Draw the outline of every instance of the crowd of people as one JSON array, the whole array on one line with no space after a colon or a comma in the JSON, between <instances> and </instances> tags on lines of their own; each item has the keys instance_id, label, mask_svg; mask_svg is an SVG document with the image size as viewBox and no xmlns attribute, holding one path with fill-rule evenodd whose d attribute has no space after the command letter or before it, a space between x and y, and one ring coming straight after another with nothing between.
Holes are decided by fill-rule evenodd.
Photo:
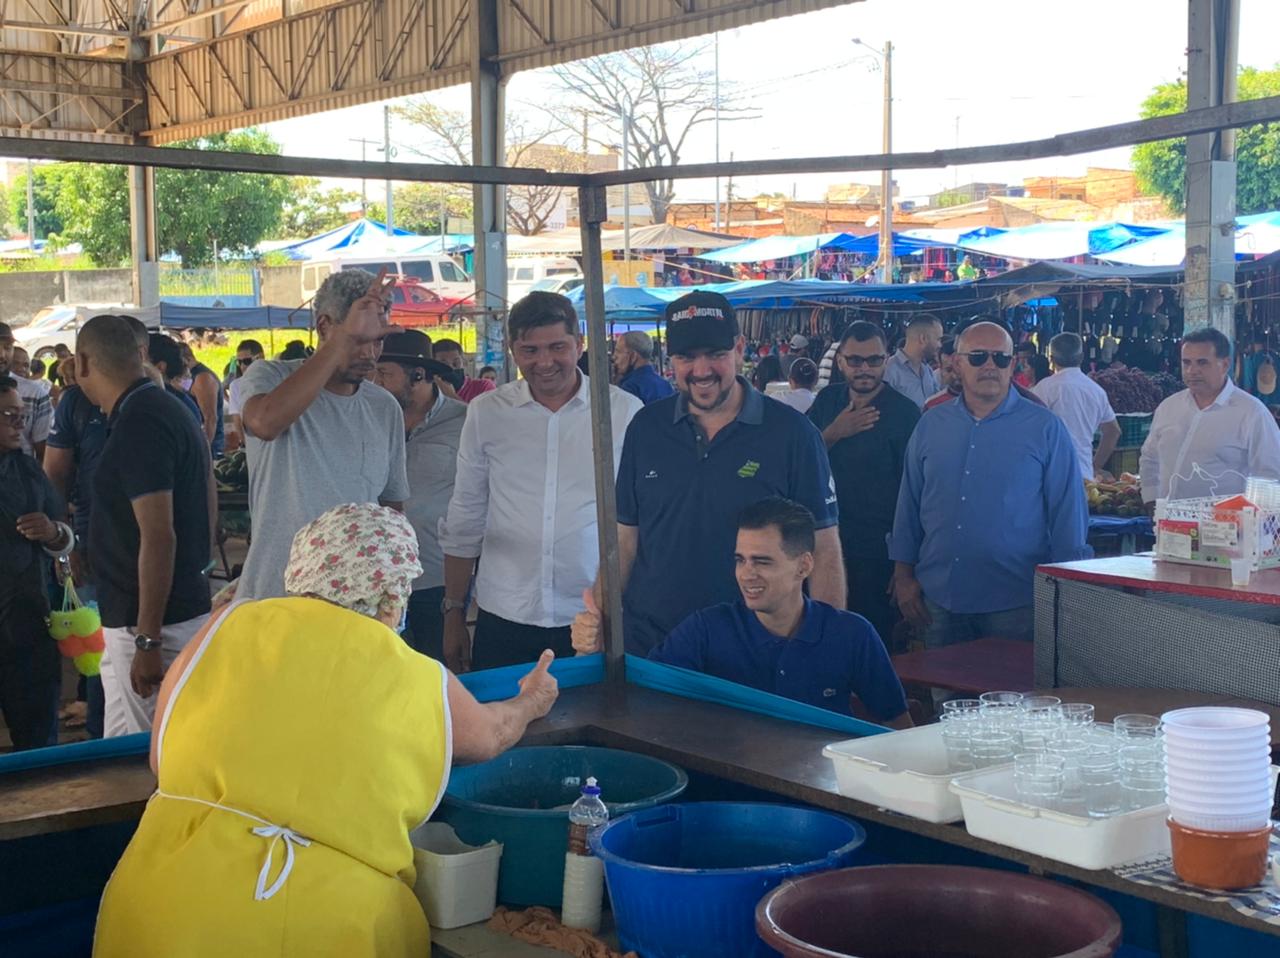
<instances>
[{"instance_id":1,"label":"crowd of people","mask_svg":"<svg viewBox=\"0 0 1280 958\"><path fill-rule=\"evenodd\" d=\"M416 541L415 571L393 627L409 648L460 672L595 651L603 631L591 400L578 315L564 296L534 291L511 308L506 333L518 379L499 385L491 367L468 376L460 343L389 326L385 285L367 273L350 269L330 276L315 298L317 348L294 343L272 361L254 339L241 340L225 380L181 343L128 317L95 316L57 363L57 383L37 378L8 328L0 325L0 457L6 572L0 590L0 708L18 749L56 743L60 668L46 625L53 556L98 604L106 642L100 677L85 688L91 735L147 731L155 723L156 693L179 658L224 605L293 596L287 569L300 531L335 509L361 504L402 513ZM755 348L753 380L741 375L748 351L731 304L718 294L695 290L667 306L665 342L671 377L659 372L654 340L644 331L629 331L612 343L610 399L626 650L827 708L897 724L910 720L887 654L903 622L929 648L992 635L1031 640L1033 571L1038 564L1088 557L1085 483L1103 470L1120 432L1104 392L1084 373L1081 337L1063 332L1048 344L1047 356L993 319L976 318L950 331L927 313L906 320L896 345L875 322L853 321L816 363L802 334L771 350ZM1280 478L1280 431L1262 404L1230 383L1231 343L1217 331L1199 330L1182 341L1184 389L1160 405L1141 458L1144 499L1165 498L1195 472ZM208 580L218 517L211 463L240 446L247 453L252 539L239 578L213 597Z\"/></svg>"}]
</instances>

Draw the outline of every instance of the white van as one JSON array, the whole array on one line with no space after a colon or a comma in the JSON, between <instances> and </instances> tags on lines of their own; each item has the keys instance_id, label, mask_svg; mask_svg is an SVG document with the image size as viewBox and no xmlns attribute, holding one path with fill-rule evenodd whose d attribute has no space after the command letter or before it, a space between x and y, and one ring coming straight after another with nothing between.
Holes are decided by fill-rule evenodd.
<instances>
[{"instance_id":1,"label":"white van","mask_svg":"<svg viewBox=\"0 0 1280 958\"><path fill-rule=\"evenodd\" d=\"M574 284L544 284L545 280L564 280L581 279L583 274L576 260L566 257L517 257L508 258L507 273L507 298L510 303L515 303L534 288L565 292L572 288Z\"/></svg>"},{"instance_id":2,"label":"white van","mask_svg":"<svg viewBox=\"0 0 1280 958\"><path fill-rule=\"evenodd\" d=\"M424 287L450 302L458 302L474 296L475 289L473 280L452 257L440 254L419 254L399 256L395 254L389 254L385 257L357 256L334 256L322 261L312 261L302 264L301 301L305 303L311 300L325 279L332 272L350 268L362 269L375 274L384 267L389 274L396 274L414 278Z\"/></svg>"}]
</instances>

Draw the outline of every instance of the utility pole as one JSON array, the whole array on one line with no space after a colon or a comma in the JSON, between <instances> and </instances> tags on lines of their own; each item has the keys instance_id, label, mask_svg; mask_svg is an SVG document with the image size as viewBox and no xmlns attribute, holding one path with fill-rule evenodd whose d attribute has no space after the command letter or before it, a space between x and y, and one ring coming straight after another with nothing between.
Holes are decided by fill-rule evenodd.
<instances>
[{"instance_id":1,"label":"utility pole","mask_svg":"<svg viewBox=\"0 0 1280 958\"><path fill-rule=\"evenodd\" d=\"M361 158L362 162L367 162L367 147L370 145L377 145L377 141L360 138L349 138L349 142L359 143L361 146ZM362 208L362 216L367 215L368 207L367 180L362 177L361 184Z\"/></svg>"},{"instance_id":2,"label":"utility pole","mask_svg":"<svg viewBox=\"0 0 1280 958\"><path fill-rule=\"evenodd\" d=\"M35 211L33 166L31 158L27 158L26 163L27 222L28 244L30 253L34 256L35 250Z\"/></svg>"},{"instance_id":3,"label":"utility pole","mask_svg":"<svg viewBox=\"0 0 1280 958\"><path fill-rule=\"evenodd\" d=\"M731 174L727 179L726 196L726 218L731 221L732 217L733 189L733 179ZM734 152L730 151L730 163L734 162Z\"/></svg>"},{"instance_id":4,"label":"utility pole","mask_svg":"<svg viewBox=\"0 0 1280 958\"><path fill-rule=\"evenodd\" d=\"M893 205L892 188L892 171L886 168L882 173L882 204L880 236L881 283L888 284L893 283L893 245L892 222ZM887 158L892 152L892 43L886 40L883 53L883 152Z\"/></svg>"},{"instance_id":5,"label":"utility pole","mask_svg":"<svg viewBox=\"0 0 1280 958\"><path fill-rule=\"evenodd\" d=\"M715 161L718 165L720 161L720 126L719 57L719 36L718 30L714 36L714 111ZM715 232L721 232L720 183L720 178L717 174L715 181Z\"/></svg>"},{"instance_id":6,"label":"utility pole","mask_svg":"<svg viewBox=\"0 0 1280 958\"><path fill-rule=\"evenodd\" d=\"M389 105L384 105L384 142L383 149L385 162L389 163L395 158L395 151L391 145L390 131L391 127L391 117ZM386 229L388 235L394 235L393 188L391 180L388 176L385 182Z\"/></svg>"},{"instance_id":7,"label":"utility pole","mask_svg":"<svg viewBox=\"0 0 1280 958\"><path fill-rule=\"evenodd\" d=\"M630 271L631 253L630 241L631 237L631 216L630 183L623 185L623 197L624 261L627 267L626 272L629 281L631 277ZM629 157L630 143L631 108L629 103L623 105L622 121L623 125L623 170L630 169Z\"/></svg>"}]
</instances>

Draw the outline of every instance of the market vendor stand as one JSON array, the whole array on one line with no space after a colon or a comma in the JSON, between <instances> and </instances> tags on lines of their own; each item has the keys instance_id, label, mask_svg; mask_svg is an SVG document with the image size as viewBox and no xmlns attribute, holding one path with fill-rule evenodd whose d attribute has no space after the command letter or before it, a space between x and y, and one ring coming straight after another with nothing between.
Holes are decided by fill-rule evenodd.
<instances>
[{"instance_id":1,"label":"market vendor stand","mask_svg":"<svg viewBox=\"0 0 1280 958\"><path fill-rule=\"evenodd\" d=\"M752 714L630 685L617 689L597 684L566 690L551 716L535 724L522 744L588 744L625 749L662 758L710 780L763 793L772 798L809 804L847 815L880 828L876 843L891 854L930 859L976 852L1006 866L1023 867L1035 874L1064 878L1155 904L1162 956L1188 955L1188 916L1200 916L1280 938L1280 927L1244 915L1224 903L1208 901L1176 891L1134 882L1107 871L1089 871L970 836L961 825L930 824L839 795L833 765L821 754L824 746L843 737L840 733ZM0 778L0 841L136 820L156 785L143 755L23 771ZM1203 696L1163 693L1159 703L1118 690L1085 690L1069 696L1101 705L1100 718L1135 707L1203 704Z\"/></svg>"},{"instance_id":2,"label":"market vendor stand","mask_svg":"<svg viewBox=\"0 0 1280 958\"><path fill-rule=\"evenodd\" d=\"M1280 707L1280 568L1254 572L1248 586L1233 587L1228 569L1175 563L1144 554L1043 566L1037 572L1035 591L1036 630L1035 677L1037 686L1124 686L1189 690L1230 698L1243 697Z\"/></svg>"}]
</instances>

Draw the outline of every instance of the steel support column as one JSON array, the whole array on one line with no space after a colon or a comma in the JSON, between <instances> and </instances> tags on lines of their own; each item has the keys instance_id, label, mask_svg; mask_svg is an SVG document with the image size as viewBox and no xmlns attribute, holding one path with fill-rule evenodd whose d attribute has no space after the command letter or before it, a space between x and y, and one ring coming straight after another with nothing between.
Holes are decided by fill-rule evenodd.
<instances>
[{"instance_id":1,"label":"steel support column","mask_svg":"<svg viewBox=\"0 0 1280 958\"><path fill-rule=\"evenodd\" d=\"M477 352L480 363L496 366L500 382L507 379L505 324L499 319L506 307L506 257L505 188L490 184L477 184L473 189L474 273L477 287L476 304L483 311L477 315ZM497 0L472 0L471 29L472 161L475 166L501 166L504 160L505 83L499 61L498 9Z\"/></svg>"},{"instance_id":2,"label":"steel support column","mask_svg":"<svg viewBox=\"0 0 1280 958\"><path fill-rule=\"evenodd\" d=\"M1185 325L1188 330L1212 325L1234 341L1236 172L1233 131L1221 131L1187 137L1186 151L1186 204ZM1188 30L1188 111L1234 102L1239 22L1239 0L1190 0Z\"/></svg>"},{"instance_id":3,"label":"steel support column","mask_svg":"<svg viewBox=\"0 0 1280 958\"><path fill-rule=\"evenodd\" d=\"M155 169L150 167L129 166L128 170L132 277L134 303L139 306L153 306L159 304L159 272L155 209Z\"/></svg>"},{"instance_id":4,"label":"steel support column","mask_svg":"<svg viewBox=\"0 0 1280 958\"><path fill-rule=\"evenodd\" d=\"M601 240L601 226L608 216L606 190L602 187L583 187L578 191L584 282L584 301L587 323L588 366L591 371L590 384L599 550L600 557L598 579L604 599L605 627L606 680L620 688L625 680L624 644L613 446L610 401L608 339L605 318Z\"/></svg>"}]
</instances>

